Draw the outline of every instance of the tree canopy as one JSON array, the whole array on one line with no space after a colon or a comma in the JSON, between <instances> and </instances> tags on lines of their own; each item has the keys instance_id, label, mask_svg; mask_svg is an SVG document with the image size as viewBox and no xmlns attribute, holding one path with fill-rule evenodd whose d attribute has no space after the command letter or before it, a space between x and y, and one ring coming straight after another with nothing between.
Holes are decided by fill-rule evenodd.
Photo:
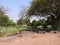
<instances>
[{"instance_id":1,"label":"tree canopy","mask_svg":"<svg viewBox=\"0 0 60 45\"><path fill-rule=\"evenodd\" d=\"M4 26L8 27L6 26L11 26L15 25L15 22L14 22L10 19L6 13L6 9L4 7L0 7L0 27Z\"/></svg>"},{"instance_id":2,"label":"tree canopy","mask_svg":"<svg viewBox=\"0 0 60 45\"><path fill-rule=\"evenodd\" d=\"M44 16L44 13L46 15L50 14L51 16L51 12L52 13L56 15L60 13L60 9L59 11L60 7L60 0L33 0L31 4L31 6L28 12L29 15L40 15L42 12Z\"/></svg>"},{"instance_id":3,"label":"tree canopy","mask_svg":"<svg viewBox=\"0 0 60 45\"><path fill-rule=\"evenodd\" d=\"M60 28L60 25L59 25L60 23L59 22L60 22L60 0L34 0L32 1L31 5L28 11L28 14L29 16L36 15L36 16L40 16L41 15L41 16L47 16L50 15L50 18L49 17L47 18L47 22L46 23L51 24L55 28L57 29L58 28L59 29ZM58 26L56 27L56 26ZM58 24L59 23L59 24Z\"/></svg>"}]
</instances>

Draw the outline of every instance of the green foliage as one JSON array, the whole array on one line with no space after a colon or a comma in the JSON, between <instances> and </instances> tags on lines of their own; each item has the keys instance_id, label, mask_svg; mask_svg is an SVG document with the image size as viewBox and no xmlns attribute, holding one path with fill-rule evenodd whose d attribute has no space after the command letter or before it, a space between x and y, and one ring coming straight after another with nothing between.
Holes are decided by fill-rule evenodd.
<instances>
[{"instance_id":1,"label":"green foliage","mask_svg":"<svg viewBox=\"0 0 60 45\"><path fill-rule=\"evenodd\" d=\"M9 19L10 18L6 15L6 11L4 7L0 7L0 28L1 26L0 30L2 30L2 27L13 26L17 25L16 24L16 23Z\"/></svg>"},{"instance_id":2,"label":"green foliage","mask_svg":"<svg viewBox=\"0 0 60 45\"><path fill-rule=\"evenodd\" d=\"M0 7L0 26L6 26L9 19L9 18L6 14L5 8L4 7Z\"/></svg>"},{"instance_id":3,"label":"green foliage","mask_svg":"<svg viewBox=\"0 0 60 45\"><path fill-rule=\"evenodd\" d=\"M22 25L23 28L26 28L28 26L26 25Z\"/></svg>"},{"instance_id":4,"label":"green foliage","mask_svg":"<svg viewBox=\"0 0 60 45\"><path fill-rule=\"evenodd\" d=\"M2 15L0 18L0 26L6 26L4 27L11 26L15 26L16 24L16 23L9 19L10 18L6 15Z\"/></svg>"},{"instance_id":5,"label":"green foliage","mask_svg":"<svg viewBox=\"0 0 60 45\"><path fill-rule=\"evenodd\" d=\"M50 30L52 29L52 26L51 25L47 25L47 29Z\"/></svg>"},{"instance_id":6,"label":"green foliage","mask_svg":"<svg viewBox=\"0 0 60 45\"><path fill-rule=\"evenodd\" d=\"M31 4L30 10L28 10L28 15L40 15L41 10L42 11L42 7L41 7L43 5L43 3L45 0L33 0ZM41 8L40 8L41 7Z\"/></svg>"},{"instance_id":7,"label":"green foliage","mask_svg":"<svg viewBox=\"0 0 60 45\"><path fill-rule=\"evenodd\" d=\"M35 20L32 21L32 26L37 26L37 21Z\"/></svg>"},{"instance_id":8,"label":"green foliage","mask_svg":"<svg viewBox=\"0 0 60 45\"><path fill-rule=\"evenodd\" d=\"M7 26L11 26L15 27L16 25L16 24L13 20L9 20L8 19Z\"/></svg>"},{"instance_id":9,"label":"green foliage","mask_svg":"<svg viewBox=\"0 0 60 45\"><path fill-rule=\"evenodd\" d=\"M35 29L38 23L36 20L33 20L31 24L29 25L33 27L31 28L34 28Z\"/></svg>"},{"instance_id":10,"label":"green foliage","mask_svg":"<svg viewBox=\"0 0 60 45\"><path fill-rule=\"evenodd\" d=\"M44 19L40 19L42 20L37 21L42 25L46 24L46 20Z\"/></svg>"},{"instance_id":11,"label":"green foliage","mask_svg":"<svg viewBox=\"0 0 60 45\"><path fill-rule=\"evenodd\" d=\"M0 26L6 26L9 19L7 15L1 15L0 20Z\"/></svg>"},{"instance_id":12,"label":"green foliage","mask_svg":"<svg viewBox=\"0 0 60 45\"><path fill-rule=\"evenodd\" d=\"M51 25L52 25L54 29L59 29L60 25L56 22L59 22L60 24L59 20L60 22L60 0L33 0L30 7L28 11L28 15L30 16L34 15L38 16L42 15L40 16L46 16L50 15L52 17L48 18L50 17L46 18L48 19L46 23L46 24ZM59 18L59 19L58 20L58 18Z\"/></svg>"},{"instance_id":13,"label":"green foliage","mask_svg":"<svg viewBox=\"0 0 60 45\"><path fill-rule=\"evenodd\" d=\"M30 27L26 25L22 25L19 29L21 31L26 31L30 29Z\"/></svg>"},{"instance_id":14,"label":"green foliage","mask_svg":"<svg viewBox=\"0 0 60 45\"><path fill-rule=\"evenodd\" d=\"M2 30L0 32L0 36L4 36L11 35L18 33L19 33L20 29L19 31L18 28L13 27L9 27L5 28L7 27L2 27Z\"/></svg>"},{"instance_id":15,"label":"green foliage","mask_svg":"<svg viewBox=\"0 0 60 45\"><path fill-rule=\"evenodd\" d=\"M24 19L25 24L28 25L30 24L30 20L27 18L28 19Z\"/></svg>"},{"instance_id":16,"label":"green foliage","mask_svg":"<svg viewBox=\"0 0 60 45\"><path fill-rule=\"evenodd\" d=\"M17 22L17 24L21 26L22 25L26 22L23 22L23 19L19 19Z\"/></svg>"},{"instance_id":17,"label":"green foliage","mask_svg":"<svg viewBox=\"0 0 60 45\"><path fill-rule=\"evenodd\" d=\"M30 20L28 19L19 19L17 22L17 24L21 26L27 24L25 25L29 25L30 24Z\"/></svg>"},{"instance_id":18,"label":"green foliage","mask_svg":"<svg viewBox=\"0 0 60 45\"><path fill-rule=\"evenodd\" d=\"M31 4L30 10L28 12L29 15L40 15L40 13L47 14L47 13L51 12L55 14L57 13L58 15L60 11L59 9L60 9L60 1L59 0L33 0ZM57 12L58 11L58 12ZM55 12L56 12L56 13Z\"/></svg>"},{"instance_id":19,"label":"green foliage","mask_svg":"<svg viewBox=\"0 0 60 45\"><path fill-rule=\"evenodd\" d=\"M43 26L39 25L41 26L37 26L37 28L43 30Z\"/></svg>"},{"instance_id":20,"label":"green foliage","mask_svg":"<svg viewBox=\"0 0 60 45\"><path fill-rule=\"evenodd\" d=\"M37 21L35 20L33 20L30 26L34 27L32 28L38 28L36 27L42 25L42 27L45 23L46 25L46 20L42 19Z\"/></svg>"}]
</instances>

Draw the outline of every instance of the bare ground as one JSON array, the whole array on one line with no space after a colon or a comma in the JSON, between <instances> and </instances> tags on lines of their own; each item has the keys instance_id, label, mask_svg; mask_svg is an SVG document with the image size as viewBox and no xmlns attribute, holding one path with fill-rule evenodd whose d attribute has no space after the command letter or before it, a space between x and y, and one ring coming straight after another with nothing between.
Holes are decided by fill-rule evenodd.
<instances>
[{"instance_id":1,"label":"bare ground","mask_svg":"<svg viewBox=\"0 0 60 45\"><path fill-rule=\"evenodd\" d=\"M60 45L60 33L54 34L56 33L47 33L41 34L30 32L24 32L21 34L16 35L12 36L2 37L0 37L0 45Z\"/></svg>"}]
</instances>

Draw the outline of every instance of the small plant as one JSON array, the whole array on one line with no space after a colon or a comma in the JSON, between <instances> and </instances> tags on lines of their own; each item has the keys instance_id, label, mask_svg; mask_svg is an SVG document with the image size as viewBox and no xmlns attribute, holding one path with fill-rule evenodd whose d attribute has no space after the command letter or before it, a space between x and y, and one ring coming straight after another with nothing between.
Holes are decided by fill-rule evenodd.
<instances>
[{"instance_id":1,"label":"small plant","mask_svg":"<svg viewBox=\"0 0 60 45\"><path fill-rule=\"evenodd\" d=\"M28 26L26 25L22 25L23 28L26 28Z\"/></svg>"},{"instance_id":2,"label":"small plant","mask_svg":"<svg viewBox=\"0 0 60 45\"><path fill-rule=\"evenodd\" d=\"M51 24L50 26L49 24L47 27L48 30L51 30L52 28Z\"/></svg>"},{"instance_id":3,"label":"small plant","mask_svg":"<svg viewBox=\"0 0 60 45\"><path fill-rule=\"evenodd\" d=\"M39 25L41 26L37 26L38 29L42 29L43 31L43 26Z\"/></svg>"}]
</instances>

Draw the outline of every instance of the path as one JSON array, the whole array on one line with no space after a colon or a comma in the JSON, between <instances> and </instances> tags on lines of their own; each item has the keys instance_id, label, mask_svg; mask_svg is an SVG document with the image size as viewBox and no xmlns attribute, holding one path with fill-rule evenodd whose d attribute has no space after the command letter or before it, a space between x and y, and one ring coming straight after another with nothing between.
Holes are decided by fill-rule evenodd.
<instances>
[{"instance_id":1,"label":"path","mask_svg":"<svg viewBox=\"0 0 60 45\"><path fill-rule=\"evenodd\" d=\"M47 33L43 34L31 33L26 33L22 34L19 34L14 36L2 37L4 38L0 37L0 45L60 45L60 33L55 34L53 33Z\"/></svg>"}]
</instances>

